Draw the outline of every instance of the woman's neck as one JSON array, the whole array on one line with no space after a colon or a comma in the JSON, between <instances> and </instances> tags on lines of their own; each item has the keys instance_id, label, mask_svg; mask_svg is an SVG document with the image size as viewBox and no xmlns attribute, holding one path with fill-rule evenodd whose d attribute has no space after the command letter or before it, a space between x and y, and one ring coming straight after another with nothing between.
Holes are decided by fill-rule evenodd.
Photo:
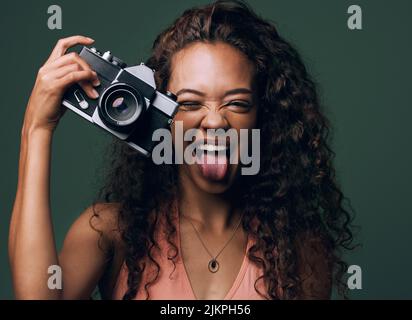
<instances>
[{"instance_id":1,"label":"woman's neck","mask_svg":"<svg viewBox=\"0 0 412 320\"><path fill-rule=\"evenodd\" d=\"M179 183L179 202L179 211L181 215L192 220L193 221L198 222L205 231L217 234L221 234L230 230L238 223L240 216L240 211L234 205L234 203L228 194L214 194L206 192L195 186L189 178L185 176L181 176Z\"/></svg>"}]
</instances>

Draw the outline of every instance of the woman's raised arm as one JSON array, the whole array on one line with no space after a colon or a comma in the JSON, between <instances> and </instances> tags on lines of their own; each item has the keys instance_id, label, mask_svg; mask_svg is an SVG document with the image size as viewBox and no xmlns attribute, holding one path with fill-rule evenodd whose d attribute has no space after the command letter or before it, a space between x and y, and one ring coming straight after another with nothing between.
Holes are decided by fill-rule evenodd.
<instances>
[{"instance_id":1,"label":"woman's raised arm","mask_svg":"<svg viewBox=\"0 0 412 320\"><path fill-rule=\"evenodd\" d=\"M59 40L45 64L39 70L26 110L21 135L18 184L10 225L9 240L9 255L16 298L29 299L57 299L65 297L64 290L49 290L48 285L48 266L61 264L56 249L51 217L49 196L50 190L50 168L52 136L59 120L63 114L65 108L61 106L61 100L66 88L78 82L90 98L98 98L93 86L99 85L97 74L75 53L65 54L67 49L77 44L90 45L94 40L80 35ZM84 224L79 222L72 227L71 234L78 233L78 237L91 237L87 233L80 231L91 226ZM93 236L98 237L95 231L91 230ZM88 216L88 212L81 216Z\"/></svg>"}]
</instances>

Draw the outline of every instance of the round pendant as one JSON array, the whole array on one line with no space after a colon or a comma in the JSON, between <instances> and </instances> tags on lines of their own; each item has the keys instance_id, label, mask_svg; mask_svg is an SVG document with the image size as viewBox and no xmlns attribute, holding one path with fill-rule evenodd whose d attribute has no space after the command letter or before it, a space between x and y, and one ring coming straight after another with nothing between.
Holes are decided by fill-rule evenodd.
<instances>
[{"instance_id":1,"label":"round pendant","mask_svg":"<svg viewBox=\"0 0 412 320\"><path fill-rule=\"evenodd\" d=\"M217 272L219 268L219 264L217 260L213 259L209 261L208 268L210 272L215 273Z\"/></svg>"}]
</instances>

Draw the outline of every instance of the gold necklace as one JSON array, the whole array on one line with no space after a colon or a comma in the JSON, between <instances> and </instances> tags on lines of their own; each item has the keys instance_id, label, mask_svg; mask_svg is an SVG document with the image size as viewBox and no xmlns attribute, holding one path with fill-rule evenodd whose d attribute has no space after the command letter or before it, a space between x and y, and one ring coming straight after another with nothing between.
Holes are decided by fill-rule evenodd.
<instances>
[{"instance_id":1,"label":"gold necklace","mask_svg":"<svg viewBox=\"0 0 412 320\"><path fill-rule=\"evenodd\" d=\"M193 224L190 219L183 215L189 222L193 228L202 245L207 252L211 257L211 259L208 264L208 270L213 273L216 273L219 269L219 263L217 259L219 256L227 246L234 237L241 223L243 216L243 212L242 214L235 229L233 233L229 239L218 253L216 256L213 256L206 246L201 237L199 233Z\"/></svg>"}]
</instances>

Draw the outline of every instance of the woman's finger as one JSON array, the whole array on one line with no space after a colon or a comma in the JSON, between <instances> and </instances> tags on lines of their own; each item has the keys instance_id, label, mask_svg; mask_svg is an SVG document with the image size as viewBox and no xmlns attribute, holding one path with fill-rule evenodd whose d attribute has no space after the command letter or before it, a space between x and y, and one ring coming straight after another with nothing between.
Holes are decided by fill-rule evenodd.
<instances>
[{"instance_id":1,"label":"woman's finger","mask_svg":"<svg viewBox=\"0 0 412 320\"><path fill-rule=\"evenodd\" d=\"M52 75L54 79L58 79L62 78L67 75L67 74L72 72L79 71L83 70L81 66L79 64L75 63L71 64L69 64L61 67L55 70L49 72L52 74Z\"/></svg>"},{"instance_id":2,"label":"woman's finger","mask_svg":"<svg viewBox=\"0 0 412 320\"><path fill-rule=\"evenodd\" d=\"M79 71L83 70L81 66L77 63L73 63L73 64L66 65L56 70L53 73L54 78L57 79L62 78L71 72ZM92 85L95 87L100 85L100 82L98 78L92 80ZM88 84L84 83L80 82L82 83L78 83L83 87L89 88L92 87Z\"/></svg>"},{"instance_id":3,"label":"woman's finger","mask_svg":"<svg viewBox=\"0 0 412 320\"><path fill-rule=\"evenodd\" d=\"M57 70L65 66L73 64L77 64L83 70L91 70L93 71L88 63L84 60L76 53L69 53L59 58L46 67L47 71ZM100 85L100 82L96 74L96 78L92 79L91 81L94 86L96 86Z\"/></svg>"},{"instance_id":4,"label":"woman's finger","mask_svg":"<svg viewBox=\"0 0 412 320\"><path fill-rule=\"evenodd\" d=\"M75 63L79 64L82 68L82 69L87 70L91 69L90 65L76 53L75 52L71 52L71 53L66 54L52 62L45 67L45 69L50 70L56 69L69 64Z\"/></svg>"},{"instance_id":5,"label":"woman's finger","mask_svg":"<svg viewBox=\"0 0 412 320\"><path fill-rule=\"evenodd\" d=\"M92 44L95 41L91 38L79 35L75 35L77 36L73 36L65 38L59 39L54 48L47 61L46 60L46 64L51 62L64 55L69 48L77 44L88 45Z\"/></svg>"},{"instance_id":6,"label":"woman's finger","mask_svg":"<svg viewBox=\"0 0 412 320\"><path fill-rule=\"evenodd\" d=\"M98 93L91 83L89 82L91 81L81 81L78 83L80 87L84 90L89 97L95 99L99 97Z\"/></svg>"},{"instance_id":7,"label":"woman's finger","mask_svg":"<svg viewBox=\"0 0 412 320\"><path fill-rule=\"evenodd\" d=\"M90 82L98 76L94 71L90 70L81 70L77 71L71 72L67 74L60 79L56 80L56 84L58 87L67 88L75 83L79 83L82 88L90 98L97 98L98 94L97 92L90 83Z\"/></svg>"}]
</instances>

